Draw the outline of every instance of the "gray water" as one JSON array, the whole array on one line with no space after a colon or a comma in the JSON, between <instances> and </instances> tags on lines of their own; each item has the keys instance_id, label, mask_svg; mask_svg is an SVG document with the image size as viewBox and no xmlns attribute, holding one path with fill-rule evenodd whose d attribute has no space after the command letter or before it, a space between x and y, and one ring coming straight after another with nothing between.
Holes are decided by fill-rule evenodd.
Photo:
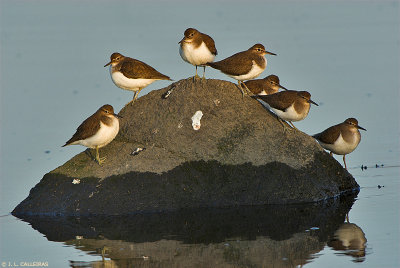
<instances>
[{"instance_id":1,"label":"gray water","mask_svg":"<svg viewBox=\"0 0 400 268\"><path fill-rule=\"evenodd\" d=\"M112 263L106 249L105 263L97 249L103 247L87 230L94 226L106 230L107 246L135 248L136 255L125 256L129 264L146 267L161 263L157 250L174 247L188 249L170 253L169 258L173 260L187 259L177 263L203 267L221 266L230 267L269 266L270 243L282 244L309 235L320 243L300 257L281 251L273 253L277 267L293 267L303 264L303 267L400 267L399 249L400 189L399 185L400 165L399 75L400 51L399 27L400 21L398 1L240 1L50 1L22 1L0 0L1 61L0 78L1 95L0 216L0 263L6 266L36 261L47 262L50 267L121 265ZM141 240L109 234L101 221L93 219L93 224L73 223L68 220L40 225L35 222L27 223L9 215L13 208L28 195L30 189L39 182L43 175L85 149L79 146L60 148L71 136L79 124L102 105L108 103L118 111L132 98L132 93L118 88L111 82L107 68L102 67L109 61L110 54L117 51L145 62L177 81L193 75L194 67L182 61L178 53L178 43L187 27L193 27L214 37L219 54L217 61L260 42L279 56L267 56L269 66L261 76L275 74L280 77L282 85L290 89L308 90L320 107L313 107L307 119L295 125L309 135L354 116L367 131L362 133L362 140L358 148L346 158L349 169L361 187L360 194L350 204L349 220L360 228L367 239L364 258L355 258L347 250L336 250L328 241L340 221L345 222L344 215L338 213L331 228L326 221L315 222L316 226L308 219L295 230L279 229L257 233L258 229L242 228L233 233L224 233L218 241L213 241L214 231L228 226L215 224L213 219L221 214L232 220L229 229L241 222L231 216L238 212L198 212L210 216L210 226L203 241L190 240L190 234L181 234L176 229L182 222L176 222L165 232L155 227L153 236L143 236ZM167 86L170 82L160 81L145 88L140 95ZM207 68L206 77L234 81L215 70ZM224 263L204 263L212 259L214 250L221 250ZM248 225L267 224L268 220L249 216ZM65 232L70 236L53 238L54 231ZM290 218L290 226L296 223L296 215ZM188 212L180 218L190 218L193 212ZM175 215L167 215L159 220L172 219ZM361 165L368 166L368 170L361 170ZM341 163L341 157L335 157Z\"/></svg>"}]
</instances>

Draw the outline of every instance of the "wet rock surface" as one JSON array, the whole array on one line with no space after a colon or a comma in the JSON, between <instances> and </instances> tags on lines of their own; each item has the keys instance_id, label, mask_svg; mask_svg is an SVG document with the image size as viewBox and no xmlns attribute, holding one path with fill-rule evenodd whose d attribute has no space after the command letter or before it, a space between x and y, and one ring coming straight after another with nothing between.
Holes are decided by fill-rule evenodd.
<instances>
[{"instance_id":1,"label":"wet rock surface","mask_svg":"<svg viewBox=\"0 0 400 268\"><path fill-rule=\"evenodd\" d=\"M85 215L94 214L117 215L148 211L165 211L183 208L292 203L312 202L336 196L344 192L357 190L359 186L351 175L333 158L322 149L313 138L302 132L283 127L274 116L257 101L247 96L243 97L235 84L225 81L209 79L204 81L188 79L178 81L165 88L151 92L121 110L120 132L113 142L100 150L101 156L107 156L106 162L100 167L93 159L88 149L46 175L31 191L28 197L15 208L12 214L55 215ZM201 111L200 129L194 131L192 117L197 111ZM131 154L138 148L146 148L136 154Z\"/></svg>"}]
</instances>

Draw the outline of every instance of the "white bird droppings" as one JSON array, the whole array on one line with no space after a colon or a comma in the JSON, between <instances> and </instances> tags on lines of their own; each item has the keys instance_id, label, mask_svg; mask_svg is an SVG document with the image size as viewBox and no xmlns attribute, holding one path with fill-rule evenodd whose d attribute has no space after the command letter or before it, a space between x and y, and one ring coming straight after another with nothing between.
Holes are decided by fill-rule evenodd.
<instances>
[{"instance_id":1,"label":"white bird droppings","mask_svg":"<svg viewBox=\"0 0 400 268\"><path fill-rule=\"evenodd\" d=\"M192 118L192 126L194 130L199 130L201 126L201 125L200 121L203 115L202 111L198 110L200 111L196 111L196 113L192 116L191 120Z\"/></svg>"}]
</instances>

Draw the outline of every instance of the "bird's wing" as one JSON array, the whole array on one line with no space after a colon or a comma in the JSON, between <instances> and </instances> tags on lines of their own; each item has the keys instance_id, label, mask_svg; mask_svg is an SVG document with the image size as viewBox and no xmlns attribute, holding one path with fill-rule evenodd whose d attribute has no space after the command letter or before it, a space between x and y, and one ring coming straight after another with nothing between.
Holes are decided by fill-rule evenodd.
<instances>
[{"instance_id":1,"label":"bird's wing","mask_svg":"<svg viewBox=\"0 0 400 268\"><path fill-rule=\"evenodd\" d=\"M89 120L93 117L97 115L95 114L94 114L88 118L84 121L81 124L77 129L75 133L70 140L68 140L64 146L68 145L76 141L83 140L88 138L94 135L99 130L100 126L99 120Z\"/></svg>"},{"instance_id":2,"label":"bird's wing","mask_svg":"<svg viewBox=\"0 0 400 268\"><path fill-rule=\"evenodd\" d=\"M297 92L291 91L283 91L274 94L258 96L258 98L264 101L269 104L270 107L283 111L284 111L292 105L295 100L297 96Z\"/></svg>"},{"instance_id":3,"label":"bird's wing","mask_svg":"<svg viewBox=\"0 0 400 268\"><path fill-rule=\"evenodd\" d=\"M333 144L338 138L341 132L340 130L341 129L334 126L332 126L320 133L313 135L313 137L325 144Z\"/></svg>"},{"instance_id":4,"label":"bird's wing","mask_svg":"<svg viewBox=\"0 0 400 268\"><path fill-rule=\"evenodd\" d=\"M136 60L132 59L131 61L127 61L123 62L121 66L120 71L124 73L125 76L132 79L154 79L169 80L171 79L167 76L162 74L147 64L138 60Z\"/></svg>"},{"instance_id":5,"label":"bird's wing","mask_svg":"<svg viewBox=\"0 0 400 268\"><path fill-rule=\"evenodd\" d=\"M244 52L240 52L238 53L220 61L208 63L208 65L216 69L217 69L226 74L231 75L237 76L242 75L247 73L251 70L253 63L253 59L252 59L248 57L241 57L240 53Z\"/></svg>"},{"instance_id":6,"label":"bird's wing","mask_svg":"<svg viewBox=\"0 0 400 268\"><path fill-rule=\"evenodd\" d=\"M216 49L214 40L209 36L205 34L203 34L203 40L207 46L210 50L211 53L216 56L218 54L217 49Z\"/></svg>"},{"instance_id":7,"label":"bird's wing","mask_svg":"<svg viewBox=\"0 0 400 268\"><path fill-rule=\"evenodd\" d=\"M254 79L256 80L251 80L244 82L249 90L254 94L258 94L264 90L264 86L266 82L261 79Z\"/></svg>"}]
</instances>

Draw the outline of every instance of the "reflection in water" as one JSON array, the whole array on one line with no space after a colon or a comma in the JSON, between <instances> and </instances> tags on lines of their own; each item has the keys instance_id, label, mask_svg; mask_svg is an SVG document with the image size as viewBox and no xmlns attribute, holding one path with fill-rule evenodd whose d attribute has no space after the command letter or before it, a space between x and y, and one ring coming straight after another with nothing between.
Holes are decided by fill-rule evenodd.
<instances>
[{"instance_id":1,"label":"reflection in water","mask_svg":"<svg viewBox=\"0 0 400 268\"><path fill-rule=\"evenodd\" d=\"M333 239L328 242L328 246L332 247L335 250L341 252L338 254L342 254L352 256L354 262L362 262L365 260L366 250L366 244L367 240L364 233L360 227L353 223L350 223L347 216L347 222L343 223L335 232L333 236Z\"/></svg>"},{"instance_id":2,"label":"reflection in water","mask_svg":"<svg viewBox=\"0 0 400 268\"><path fill-rule=\"evenodd\" d=\"M195 265L199 267L294 267L308 263L321 251L343 222L354 201L354 195L323 202L303 205L279 205L251 207L194 209L163 213L141 214L125 216L69 217L60 218L46 217L25 217L24 220L30 223L32 227L45 235L51 241L59 241L92 255L103 256L103 260L92 262L82 262L78 260L70 260L70 267L187 267Z\"/></svg>"}]
</instances>

